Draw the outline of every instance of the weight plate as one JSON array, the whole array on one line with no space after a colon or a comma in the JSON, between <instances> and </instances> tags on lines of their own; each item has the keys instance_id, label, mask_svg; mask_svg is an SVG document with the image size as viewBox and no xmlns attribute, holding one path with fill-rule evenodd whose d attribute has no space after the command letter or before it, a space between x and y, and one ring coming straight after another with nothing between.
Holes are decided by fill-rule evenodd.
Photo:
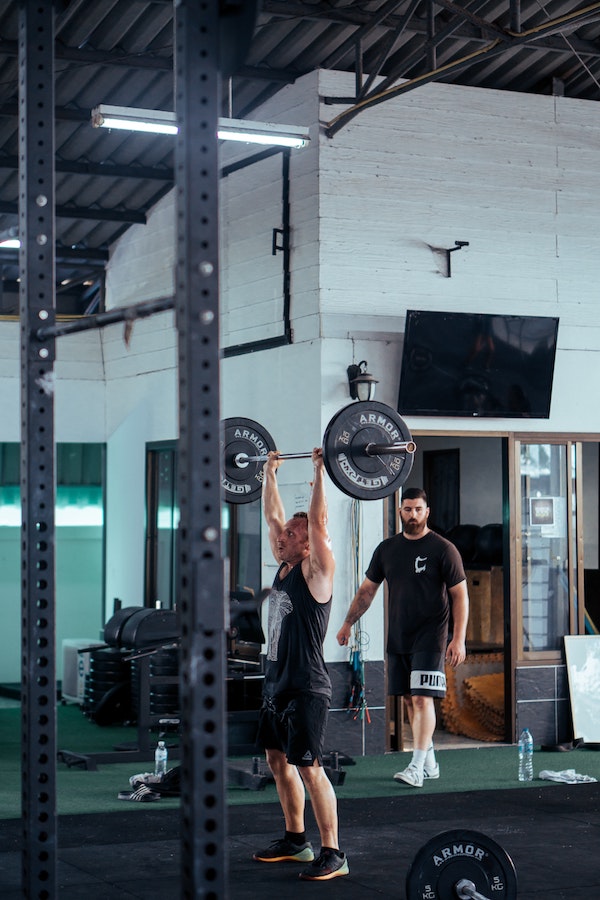
<instances>
[{"instance_id":1,"label":"weight plate","mask_svg":"<svg viewBox=\"0 0 600 900\"><path fill-rule=\"evenodd\" d=\"M99 679L92 677L90 677L87 683L87 688L97 692L106 691L113 687L117 683L119 683L125 679L117 677L110 679Z\"/></svg>"},{"instance_id":2,"label":"weight plate","mask_svg":"<svg viewBox=\"0 0 600 900\"><path fill-rule=\"evenodd\" d=\"M157 685L151 684L150 696L158 699L168 697L177 696L179 692L178 686L177 684L171 685Z\"/></svg>"},{"instance_id":3,"label":"weight plate","mask_svg":"<svg viewBox=\"0 0 600 900\"><path fill-rule=\"evenodd\" d=\"M165 650L158 650L150 655L150 666L164 666L176 668L178 666L180 654L178 646L169 651Z\"/></svg>"},{"instance_id":4,"label":"weight plate","mask_svg":"<svg viewBox=\"0 0 600 900\"><path fill-rule=\"evenodd\" d=\"M121 649L113 647L103 647L101 648L94 648L90 653L90 659L93 663L97 661L102 662L109 661L118 663L125 655Z\"/></svg>"},{"instance_id":5,"label":"weight plate","mask_svg":"<svg viewBox=\"0 0 600 900\"><path fill-rule=\"evenodd\" d=\"M117 673L119 674L128 668L128 664L123 660L114 659L110 661L106 661L95 659L91 659L89 667L89 672L107 673L111 675Z\"/></svg>"},{"instance_id":6,"label":"weight plate","mask_svg":"<svg viewBox=\"0 0 600 900\"><path fill-rule=\"evenodd\" d=\"M178 666L154 666L150 665L150 677L160 677L164 676L173 677L178 677Z\"/></svg>"},{"instance_id":7,"label":"weight plate","mask_svg":"<svg viewBox=\"0 0 600 900\"><path fill-rule=\"evenodd\" d=\"M223 420L223 470L221 482L226 500L237 505L257 500L262 493L264 459L270 451L276 449L273 439L266 429L251 419L235 417ZM261 456L260 460L241 465L236 460L241 453L248 457Z\"/></svg>"},{"instance_id":8,"label":"weight plate","mask_svg":"<svg viewBox=\"0 0 600 900\"><path fill-rule=\"evenodd\" d=\"M456 900L457 895L455 887L462 878L467 879L473 883L478 893L491 900L517 900L517 879L514 864L507 852L494 840L480 832L458 829L439 833L418 851L406 875L406 890L407 900Z\"/></svg>"},{"instance_id":9,"label":"weight plate","mask_svg":"<svg viewBox=\"0 0 600 900\"><path fill-rule=\"evenodd\" d=\"M369 444L389 446L394 444L412 441L411 434L403 420L390 406L373 401L358 401L343 408L333 417L326 429L323 441L324 464L332 481L341 491L354 498L368 500L380 499L390 495L405 483L412 468L414 454L402 451L374 456L367 455L366 449Z\"/></svg>"}]
</instances>

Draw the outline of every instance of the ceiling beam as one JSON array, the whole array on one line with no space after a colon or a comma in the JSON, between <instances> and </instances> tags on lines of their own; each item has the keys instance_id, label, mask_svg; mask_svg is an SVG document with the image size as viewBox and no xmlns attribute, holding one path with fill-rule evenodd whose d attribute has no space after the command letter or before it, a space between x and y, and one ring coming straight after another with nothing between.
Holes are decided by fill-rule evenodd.
<instances>
[{"instance_id":1,"label":"ceiling beam","mask_svg":"<svg viewBox=\"0 0 600 900\"><path fill-rule=\"evenodd\" d=\"M144 54L128 53L123 50L96 50L89 48L83 48L69 47L58 40L55 45L55 60L63 60L84 65L92 64L122 66L132 69L152 69L160 71L173 71L173 58L171 54L167 56L161 56L153 54ZM18 41L0 40L0 56L18 57Z\"/></svg>"},{"instance_id":2,"label":"ceiling beam","mask_svg":"<svg viewBox=\"0 0 600 900\"><path fill-rule=\"evenodd\" d=\"M505 29L479 16L475 13L465 8L460 7L451 0L435 0L436 5L440 6L451 12L458 21L464 20L469 22L485 34L489 34L493 38L499 38L503 40L510 40L510 33Z\"/></svg>"},{"instance_id":3,"label":"ceiling beam","mask_svg":"<svg viewBox=\"0 0 600 900\"><path fill-rule=\"evenodd\" d=\"M355 3L344 7L322 9L321 4L312 4L298 0L286 0L285 4L279 0L262 0L261 7L262 17L259 22L263 28L268 27L268 22L263 22L265 14L282 19L298 18L310 21L327 22L344 26L353 25L358 28L369 27L372 19L372 14L362 12ZM482 45L489 43L489 38L483 31L483 24L487 25L489 33L498 37L498 33L503 31L495 23L478 18L480 25L464 21L465 10L461 20L456 12L454 25L459 25L452 33L458 38L467 39ZM571 13L566 16L558 17L558 21L569 19L568 23L563 21L564 31L595 21L600 21L600 3L592 3L583 10ZM559 36L555 38L547 38L543 44L538 39L530 45L566 55L569 50L563 39ZM406 28L406 33L429 38L426 18L413 16ZM595 58L600 57L600 49L597 44L571 36L570 41L579 52L588 54ZM380 24L381 30L397 28L400 17L390 12ZM549 21L539 26L540 35L548 26ZM442 0L441 5L451 6L450 0Z\"/></svg>"},{"instance_id":4,"label":"ceiling beam","mask_svg":"<svg viewBox=\"0 0 600 900\"><path fill-rule=\"evenodd\" d=\"M56 264L67 265L72 268L78 266L85 265L91 267L103 268L109 259L109 254L108 250L93 248L65 248L57 245L55 250ZM19 260L19 248L6 248L0 247L0 265L11 265L18 264Z\"/></svg>"},{"instance_id":5,"label":"ceiling beam","mask_svg":"<svg viewBox=\"0 0 600 900\"><path fill-rule=\"evenodd\" d=\"M146 224L146 213L133 210L107 209L95 207L82 207L67 205L57 205L55 211L56 216L61 218L84 219L102 221L111 221L132 224ZM12 202L0 201L0 214L18 216L18 203Z\"/></svg>"},{"instance_id":6,"label":"ceiling beam","mask_svg":"<svg viewBox=\"0 0 600 900\"><path fill-rule=\"evenodd\" d=\"M137 165L120 165L109 162L99 163L87 161L56 159L55 164L55 171L64 174L75 174L104 177L155 180L166 182L174 182L174 170L170 167L152 167ZM18 170L18 156L0 156L0 169Z\"/></svg>"},{"instance_id":7,"label":"ceiling beam","mask_svg":"<svg viewBox=\"0 0 600 900\"><path fill-rule=\"evenodd\" d=\"M398 70L393 76L388 76L384 85L379 84L368 94L356 101L350 100L350 106L326 125L325 132L330 138L361 111L429 83L441 80L450 74L456 74L479 60L485 59L525 47L538 49L541 43L547 41L549 36L561 35L563 31L569 31L583 21L589 22L590 16L600 18L600 1L579 11L560 16L517 34L507 32L508 40L498 37L493 41L472 52L455 57L437 68L431 68L423 74L411 78L399 85L392 84L403 76ZM567 43L560 39L568 57L572 55L574 42ZM343 98L326 97L324 102L335 103L345 102ZM548 49L546 42L543 46Z\"/></svg>"}]
</instances>

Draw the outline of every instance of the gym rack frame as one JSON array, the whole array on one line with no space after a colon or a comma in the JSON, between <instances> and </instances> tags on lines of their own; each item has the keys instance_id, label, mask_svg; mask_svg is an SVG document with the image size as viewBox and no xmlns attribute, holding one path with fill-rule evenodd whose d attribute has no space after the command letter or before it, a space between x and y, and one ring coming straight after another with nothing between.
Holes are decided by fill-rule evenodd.
<instances>
[{"instance_id":1,"label":"gym rack frame","mask_svg":"<svg viewBox=\"0 0 600 900\"><path fill-rule=\"evenodd\" d=\"M175 304L179 349L179 471L181 504L179 610L182 628L180 669L182 785L182 897L215 900L227 897L225 668L226 658L224 567L221 551L218 200L218 151L216 131L220 99L219 46L221 39L218 0L179 0L175 5L175 96L180 128L176 143L177 258ZM19 185L21 365L22 605L22 794L23 824L22 891L31 900L54 900L57 895L56 730L54 403L56 321L55 276L54 2L22 0L20 8L18 63L20 88ZM135 317L131 310L122 319Z\"/></svg>"}]
</instances>

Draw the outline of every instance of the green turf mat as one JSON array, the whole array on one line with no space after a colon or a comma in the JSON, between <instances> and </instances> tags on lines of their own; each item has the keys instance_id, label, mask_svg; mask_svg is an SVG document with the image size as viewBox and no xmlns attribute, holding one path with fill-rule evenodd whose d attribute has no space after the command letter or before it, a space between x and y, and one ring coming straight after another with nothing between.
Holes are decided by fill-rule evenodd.
<instances>
[{"instance_id":1,"label":"green turf mat","mask_svg":"<svg viewBox=\"0 0 600 900\"><path fill-rule=\"evenodd\" d=\"M426 781L423 788L416 789L393 782L393 773L405 767L410 759L410 753L394 753L354 758L354 765L345 766L345 783L336 785L336 795L341 799L491 790L541 788L561 791L562 784L541 780L537 777L542 769L559 771L570 768L600 780L600 752L583 748L569 752L542 752L538 749L534 754L534 781L525 785L517 781L517 747L492 745L475 749L444 749L437 752L441 773L440 780ZM131 809L139 804L117 799L118 791L128 789L130 776L153 768L153 751L149 752L147 762L99 764L96 771L77 767L69 768L60 761L57 766L57 805L59 814L78 814ZM136 740L136 727L124 726L100 727L86 718L78 706L60 706L57 710L57 749L88 753L112 751L115 745ZM0 787L0 818L19 818L21 808L20 743L21 731L20 709L0 710L0 743L2 747L3 777ZM263 790L257 791L231 786L227 793L228 804L249 804L277 802L275 786L270 782ZM252 771L252 759L230 759L231 766ZM179 798L162 798L152 806L168 808L179 805Z\"/></svg>"}]
</instances>

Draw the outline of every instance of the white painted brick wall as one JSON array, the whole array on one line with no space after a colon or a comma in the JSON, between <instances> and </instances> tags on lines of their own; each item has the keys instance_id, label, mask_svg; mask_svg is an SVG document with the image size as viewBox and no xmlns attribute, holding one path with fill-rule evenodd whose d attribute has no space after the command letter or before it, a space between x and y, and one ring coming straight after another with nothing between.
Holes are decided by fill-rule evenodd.
<instances>
[{"instance_id":1,"label":"white painted brick wall","mask_svg":"<svg viewBox=\"0 0 600 900\"><path fill-rule=\"evenodd\" d=\"M112 249L106 275L106 309L122 306L127 306L143 301L174 295L175 237L175 223L174 192L172 191L157 203L148 215L146 225L132 225Z\"/></svg>"}]
</instances>

